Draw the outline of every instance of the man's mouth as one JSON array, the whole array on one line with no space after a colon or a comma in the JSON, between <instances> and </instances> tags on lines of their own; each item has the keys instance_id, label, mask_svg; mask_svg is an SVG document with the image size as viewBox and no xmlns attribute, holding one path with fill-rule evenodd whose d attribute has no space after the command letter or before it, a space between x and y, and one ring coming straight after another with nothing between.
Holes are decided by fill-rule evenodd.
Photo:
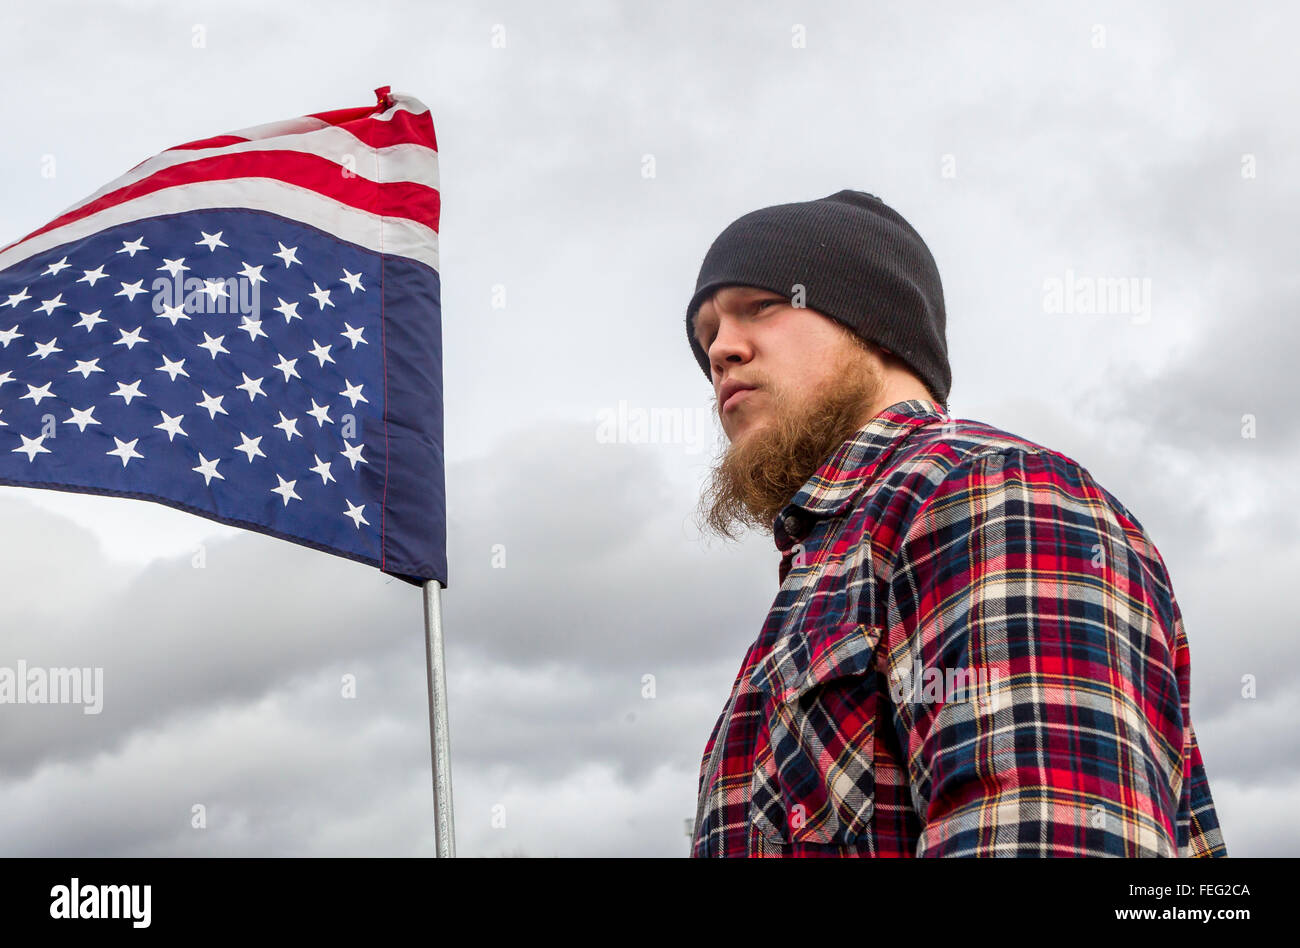
<instances>
[{"instance_id":1,"label":"man's mouth","mask_svg":"<svg viewBox=\"0 0 1300 948\"><path fill-rule=\"evenodd\" d=\"M719 413L725 413L730 405L735 402L737 397L744 394L744 392L754 390L757 386L730 377L721 386L719 392Z\"/></svg>"},{"instance_id":2,"label":"man's mouth","mask_svg":"<svg viewBox=\"0 0 1300 948\"><path fill-rule=\"evenodd\" d=\"M738 389L727 398L722 407L724 413L733 407L746 396L752 393L755 389Z\"/></svg>"}]
</instances>

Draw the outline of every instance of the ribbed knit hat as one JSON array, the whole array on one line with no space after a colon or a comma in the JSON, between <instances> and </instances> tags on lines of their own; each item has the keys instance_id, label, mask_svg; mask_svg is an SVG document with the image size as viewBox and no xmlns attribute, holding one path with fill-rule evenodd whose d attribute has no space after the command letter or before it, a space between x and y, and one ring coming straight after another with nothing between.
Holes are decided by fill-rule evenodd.
<instances>
[{"instance_id":1,"label":"ribbed knit hat","mask_svg":"<svg viewBox=\"0 0 1300 948\"><path fill-rule=\"evenodd\" d=\"M738 218L717 237L704 258L686 316L687 339L706 378L712 379L708 357L694 337L693 319L701 304L717 290L730 285L754 286L792 299L802 286L804 305L842 323L863 338L892 351L922 379L946 411L951 382L946 339L946 319L941 282L936 264L925 242L904 218L873 195L859 191L843 190L818 200L765 207Z\"/></svg>"}]
</instances>

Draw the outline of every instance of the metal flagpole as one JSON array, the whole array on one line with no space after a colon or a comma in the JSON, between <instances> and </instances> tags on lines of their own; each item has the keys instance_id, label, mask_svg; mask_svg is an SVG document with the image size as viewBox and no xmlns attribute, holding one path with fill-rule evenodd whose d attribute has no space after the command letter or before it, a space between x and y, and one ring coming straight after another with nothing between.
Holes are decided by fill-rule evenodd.
<instances>
[{"instance_id":1,"label":"metal flagpole","mask_svg":"<svg viewBox=\"0 0 1300 948\"><path fill-rule=\"evenodd\" d=\"M436 580L429 580L423 584L430 722L433 771L433 786L436 828L436 857L455 858L455 846L446 683L440 603L441 584Z\"/></svg>"}]
</instances>

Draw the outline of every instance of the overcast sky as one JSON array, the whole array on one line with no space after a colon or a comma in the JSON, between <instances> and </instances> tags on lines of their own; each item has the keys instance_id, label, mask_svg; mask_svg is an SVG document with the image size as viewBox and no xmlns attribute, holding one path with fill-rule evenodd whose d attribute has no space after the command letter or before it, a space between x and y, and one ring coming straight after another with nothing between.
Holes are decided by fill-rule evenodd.
<instances>
[{"instance_id":1,"label":"overcast sky","mask_svg":"<svg viewBox=\"0 0 1300 948\"><path fill-rule=\"evenodd\" d=\"M0 245L20 237L167 146L310 112L371 104L384 84L430 105L440 142L449 584L443 594L458 854L685 856L701 753L742 660L776 594L778 557L769 535L730 544L701 538L692 521L699 490L722 437L682 324L700 262L717 232L747 210L852 188L878 194L921 232L938 261L947 300L953 415L987 422L1076 458L1137 516L1167 560L1191 649L1192 713L1230 856L1300 855L1300 686L1283 672L1300 662L1291 592L1300 569L1296 352L1300 349L1295 12L1276 7L1250 21L1228 3L929 5L785 2L532 5L302 3L5 5L0 80ZM371 568L143 502L0 487L0 665L103 667L103 713L67 706L0 706L1 855L431 855L435 849L420 591ZM1143 292L1121 313L1051 313L1050 281L1132 278ZM687 426L650 444L602 437L600 421L624 412L668 412ZM193 806L206 807L206 829L191 827ZM356 676L356 698L341 697L343 676Z\"/></svg>"}]
</instances>

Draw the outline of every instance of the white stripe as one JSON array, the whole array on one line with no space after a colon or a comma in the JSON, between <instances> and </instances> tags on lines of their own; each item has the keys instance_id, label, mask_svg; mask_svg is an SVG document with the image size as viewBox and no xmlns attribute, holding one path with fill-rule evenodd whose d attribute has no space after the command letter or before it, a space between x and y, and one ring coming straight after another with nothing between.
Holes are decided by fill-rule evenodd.
<instances>
[{"instance_id":1,"label":"white stripe","mask_svg":"<svg viewBox=\"0 0 1300 948\"><path fill-rule=\"evenodd\" d=\"M297 134L331 126L323 120L312 116L303 117L268 123L222 134L232 135L249 139L258 139L276 137L288 134ZM399 93L390 93L394 104L383 113L369 116L373 120L389 120L399 111L408 111L415 115L426 113L430 110L416 97Z\"/></svg>"},{"instance_id":2,"label":"white stripe","mask_svg":"<svg viewBox=\"0 0 1300 948\"><path fill-rule=\"evenodd\" d=\"M283 137L283 136L309 133L316 130L331 127L327 121L311 116L303 116L297 118L282 120L233 131L221 134L253 140ZM207 137L221 137L219 136L203 136Z\"/></svg>"},{"instance_id":3,"label":"white stripe","mask_svg":"<svg viewBox=\"0 0 1300 948\"><path fill-rule=\"evenodd\" d=\"M375 149L366 145L349 132L316 119L303 118L269 124L228 134L257 138L251 141L199 150L166 151L141 163L94 193L61 212L60 216L85 206L114 191L142 180L162 170L211 156L273 150L291 150L316 155L337 164L341 174L345 171L372 182L407 181L439 189L438 153L424 145L408 143ZM385 114L386 119L399 110L395 107ZM309 123L292 131L299 123ZM262 135L263 130L275 134Z\"/></svg>"},{"instance_id":4,"label":"white stripe","mask_svg":"<svg viewBox=\"0 0 1300 948\"><path fill-rule=\"evenodd\" d=\"M439 234L426 226L404 218L384 217L343 204L312 190L265 177L218 180L168 188L120 204L37 236L0 253L0 271L60 244L78 240L116 225L152 217L195 210L225 208L250 208L270 212L314 227L371 250L409 257L438 270Z\"/></svg>"},{"instance_id":5,"label":"white stripe","mask_svg":"<svg viewBox=\"0 0 1300 948\"><path fill-rule=\"evenodd\" d=\"M83 207L107 194L139 181L165 169L215 155L288 149L318 156L337 164L341 176L345 170L368 181L381 183L408 181L438 189L438 153L426 146L410 143L375 149L370 148L350 134L335 127L329 127L288 141L284 139L253 141L215 148L190 151L169 151L149 159L88 197L63 211L60 216Z\"/></svg>"}]
</instances>

